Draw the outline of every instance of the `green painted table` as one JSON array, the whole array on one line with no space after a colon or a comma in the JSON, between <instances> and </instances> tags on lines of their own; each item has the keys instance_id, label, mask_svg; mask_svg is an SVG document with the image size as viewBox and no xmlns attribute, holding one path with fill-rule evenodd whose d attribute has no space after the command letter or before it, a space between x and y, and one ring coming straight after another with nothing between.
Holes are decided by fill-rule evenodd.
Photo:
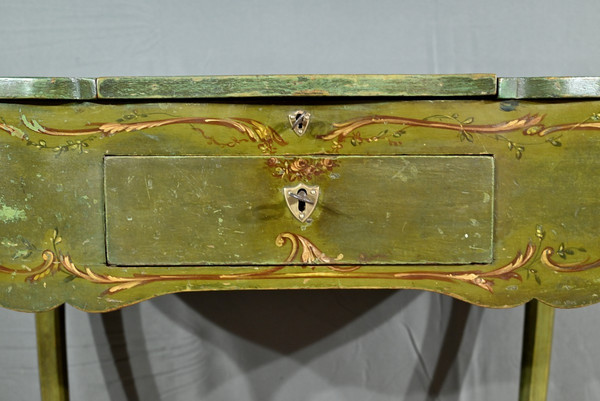
<instances>
[{"instance_id":1,"label":"green painted table","mask_svg":"<svg viewBox=\"0 0 600 401\"><path fill-rule=\"evenodd\" d=\"M446 294L480 306L506 308L527 303L521 399L542 400L546 396L554 307L571 308L597 303L600 286L600 204L596 183L600 160L600 80L596 78L498 78L489 74L438 76L366 75L350 76L131 77L86 79L54 78L0 78L0 226L0 306L37 314L43 400L67 399L61 305L66 303L88 312L106 312L164 294L185 291L268 289L366 288L415 288Z\"/></svg>"}]
</instances>

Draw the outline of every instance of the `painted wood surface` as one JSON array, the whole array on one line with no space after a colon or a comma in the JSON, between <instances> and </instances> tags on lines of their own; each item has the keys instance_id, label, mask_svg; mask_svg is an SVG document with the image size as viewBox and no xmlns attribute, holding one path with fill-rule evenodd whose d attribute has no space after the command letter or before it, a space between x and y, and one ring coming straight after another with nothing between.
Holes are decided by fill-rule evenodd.
<instances>
[{"instance_id":1,"label":"painted wood surface","mask_svg":"<svg viewBox=\"0 0 600 401\"><path fill-rule=\"evenodd\" d=\"M493 158L489 156L365 156L305 157L143 156L109 156L104 159L107 261L114 265L279 265L282 259L264 244L265 239L299 231L302 236L317 244L326 244L331 255L326 261L342 271L345 265L376 264L464 264L492 262L494 174ZM287 208L285 190L294 181L301 181L320 190L319 198L309 219L301 224ZM444 192L444 197L432 195L432 186ZM280 169L287 169L292 173L279 178ZM303 260L294 260L285 264L303 264ZM378 238L367 245L364 238Z\"/></svg>"},{"instance_id":2,"label":"painted wood surface","mask_svg":"<svg viewBox=\"0 0 600 401\"><path fill-rule=\"evenodd\" d=\"M175 99L269 97L436 97L487 97L501 99L600 98L600 77L497 77L493 74L458 74L453 75L287 75L140 77L73 78L69 77L0 77L0 99L65 100L124 99L163 99L167 101Z\"/></svg>"},{"instance_id":3,"label":"painted wood surface","mask_svg":"<svg viewBox=\"0 0 600 401\"><path fill-rule=\"evenodd\" d=\"M258 97L308 97L339 96L344 97L357 96L361 97L370 96L487 96L496 94L496 76L492 74L459 74L455 75L276 75L224 76L156 77L114 77L98 78L98 98L116 99L199 98Z\"/></svg>"},{"instance_id":4,"label":"painted wood surface","mask_svg":"<svg viewBox=\"0 0 600 401\"><path fill-rule=\"evenodd\" d=\"M486 307L507 307L519 305L533 298L558 307L576 307L598 302L600 247L598 242L600 202L596 183L600 145L600 101L557 103L479 100L438 100L348 103L320 100L291 104L269 101L248 103L192 102L114 104L84 103L44 105L0 104L0 164L2 168L0 206L0 305L19 310L42 311L66 302L86 311L113 310L158 295L180 291L289 288L417 288L446 294ZM344 247L346 232L317 235L298 222L295 228L288 225L277 235L256 230L254 239L263 243L263 252L279 264L264 266L248 265L127 267L107 265L104 217L104 158L110 156L182 156L186 155L260 157L267 161L251 180L284 183L291 177L309 183L320 166L296 168L280 160L309 157L421 155L430 156L465 155L493 156L495 165L493 260L490 264L377 265L366 262L341 270L331 260L341 255L368 255L378 236L365 235L363 244ZM313 115L305 136L299 137L292 131L288 116L298 110L307 110ZM447 192L433 184L426 198L444 198ZM366 185L366 176L347 184L357 186ZM356 218L356 231L366 223ZM282 198L272 202L286 208ZM429 238L433 251L440 248ZM463 172L467 177L478 172Z\"/></svg>"},{"instance_id":5,"label":"painted wood surface","mask_svg":"<svg viewBox=\"0 0 600 401\"><path fill-rule=\"evenodd\" d=\"M9 99L64 100L88 100L96 98L96 80L91 78L78 78L58 77L54 78L38 77L34 78L20 77L16 77L10 78L0 77L0 99Z\"/></svg>"},{"instance_id":6,"label":"painted wood surface","mask_svg":"<svg viewBox=\"0 0 600 401\"><path fill-rule=\"evenodd\" d=\"M522 362L519 397L519 401L545 401L547 397L550 370L552 349L554 321L554 308L545 305L536 300L530 302L526 305L523 344Z\"/></svg>"},{"instance_id":7,"label":"painted wood surface","mask_svg":"<svg viewBox=\"0 0 600 401\"><path fill-rule=\"evenodd\" d=\"M42 401L69 401L69 393L66 350L66 343L64 307L60 307L50 311L36 313L36 327L41 398Z\"/></svg>"},{"instance_id":8,"label":"painted wood surface","mask_svg":"<svg viewBox=\"0 0 600 401\"><path fill-rule=\"evenodd\" d=\"M600 98L600 78L596 77L511 77L509 78L498 78L498 98L503 99L537 99L560 98Z\"/></svg>"}]
</instances>

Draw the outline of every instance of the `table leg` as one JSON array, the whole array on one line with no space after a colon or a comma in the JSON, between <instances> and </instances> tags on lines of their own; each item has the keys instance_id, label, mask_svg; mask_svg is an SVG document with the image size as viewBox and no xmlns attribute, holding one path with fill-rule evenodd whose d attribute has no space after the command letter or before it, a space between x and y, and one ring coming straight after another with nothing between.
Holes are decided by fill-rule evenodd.
<instances>
[{"instance_id":1,"label":"table leg","mask_svg":"<svg viewBox=\"0 0 600 401\"><path fill-rule=\"evenodd\" d=\"M553 332L554 314L554 308L546 305L536 300L533 300L526 304L521 374L519 401L545 401L547 394L551 353Z\"/></svg>"},{"instance_id":2,"label":"table leg","mask_svg":"<svg viewBox=\"0 0 600 401\"><path fill-rule=\"evenodd\" d=\"M39 372L40 381L41 397L42 401L68 401L68 378L66 364L66 346L64 324L64 307L62 306L47 312L41 312L36 314L36 324Z\"/></svg>"}]
</instances>

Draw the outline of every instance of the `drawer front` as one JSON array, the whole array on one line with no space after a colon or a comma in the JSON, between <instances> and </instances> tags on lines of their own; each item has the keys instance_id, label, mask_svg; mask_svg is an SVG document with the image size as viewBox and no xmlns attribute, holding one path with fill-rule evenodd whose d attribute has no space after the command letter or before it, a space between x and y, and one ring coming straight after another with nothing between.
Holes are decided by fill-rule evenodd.
<instances>
[{"instance_id":1,"label":"drawer front","mask_svg":"<svg viewBox=\"0 0 600 401\"><path fill-rule=\"evenodd\" d=\"M259 157L132 156L105 157L105 192L107 247L108 263L116 265L247 265L276 264L285 262L272 249L273 240L287 232L297 232L333 252L331 264L455 264L490 263L492 259L494 168L493 157L487 156ZM285 201L285 188L293 188L298 182L317 187L320 193L313 212L305 222L295 219ZM306 263L301 259L285 263Z\"/></svg>"}]
</instances>

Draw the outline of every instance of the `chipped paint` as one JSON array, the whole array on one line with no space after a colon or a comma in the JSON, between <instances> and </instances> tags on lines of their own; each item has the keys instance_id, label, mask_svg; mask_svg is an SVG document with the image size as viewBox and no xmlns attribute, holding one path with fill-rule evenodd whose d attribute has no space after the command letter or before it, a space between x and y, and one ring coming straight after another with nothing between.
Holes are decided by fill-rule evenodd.
<instances>
[{"instance_id":1,"label":"chipped paint","mask_svg":"<svg viewBox=\"0 0 600 401\"><path fill-rule=\"evenodd\" d=\"M13 242L9 239L8 238L4 238L0 241L0 245L4 246L5 247L17 247L19 244L15 242Z\"/></svg>"},{"instance_id":2,"label":"chipped paint","mask_svg":"<svg viewBox=\"0 0 600 401\"><path fill-rule=\"evenodd\" d=\"M10 223L18 221L23 221L28 219L24 210L9 206L4 203L3 199L0 199L0 221L4 223Z\"/></svg>"}]
</instances>

